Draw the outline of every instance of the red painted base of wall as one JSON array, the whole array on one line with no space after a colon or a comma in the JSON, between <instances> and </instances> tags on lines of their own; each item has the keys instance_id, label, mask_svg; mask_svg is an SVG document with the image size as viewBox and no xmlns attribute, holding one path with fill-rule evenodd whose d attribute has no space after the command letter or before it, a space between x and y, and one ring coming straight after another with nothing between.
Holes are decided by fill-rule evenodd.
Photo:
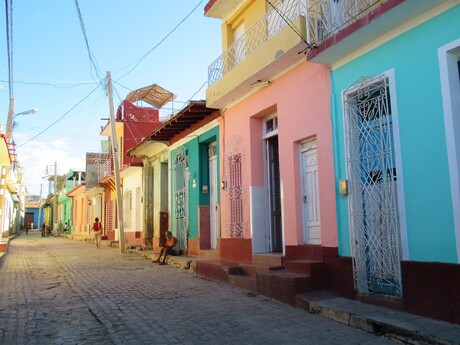
<instances>
[{"instance_id":1,"label":"red painted base of wall","mask_svg":"<svg viewBox=\"0 0 460 345\"><path fill-rule=\"evenodd\" d=\"M252 263L252 239L234 238L223 238L219 240L220 256L221 260L228 261L243 263Z\"/></svg>"},{"instance_id":2,"label":"red painted base of wall","mask_svg":"<svg viewBox=\"0 0 460 345\"><path fill-rule=\"evenodd\" d=\"M350 257L339 257L337 247L323 247L320 245L300 245L296 246L286 246L285 261L286 262L298 260L307 260L323 262L324 264L317 273L317 277L322 281L317 283L323 288L343 297L353 299L355 298L353 274L352 265L352 261Z\"/></svg>"},{"instance_id":3,"label":"red painted base of wall","mask_svg":"<svg viewBox=\"0 0 460 345\"><path fill-rule=\"evenodd\" d=\"M460 285L460 265L435 262L423 262L405 261L401 263L402 274L403 296L402 300L390 302L385 298L366 296L357 296L354 289L352 262L352 257L338 257L325 261L327 265L327 280L326 289L332 291L338 295L352 299L358 299L364 302L400 310L426 317L453 323L460 324L460 295L457 290Z\"/></svg>"},{"instance_id":4,"label":"red painted base of wall","mask_svg":"<svg viewBox=\"0 0 460 345\"><path fill-rule=\"evenodd\" d=\"M5 243L1 243L0 246L0 252L7 252L7 244Z\"/></svg>"},{"instance_id":5,"label":"red painted base of wall","mask_svg":"<svg viewBox=\"0 0 460 345\"><path fill-rule=\"evenodd\" d=\"M453 323L460 324L460 295L459 291L460 283L460 265L435 262L424 262L404 261L402 265L403 289L403 299L404 307L408 312Z\"/></svg>"}]
</instances>

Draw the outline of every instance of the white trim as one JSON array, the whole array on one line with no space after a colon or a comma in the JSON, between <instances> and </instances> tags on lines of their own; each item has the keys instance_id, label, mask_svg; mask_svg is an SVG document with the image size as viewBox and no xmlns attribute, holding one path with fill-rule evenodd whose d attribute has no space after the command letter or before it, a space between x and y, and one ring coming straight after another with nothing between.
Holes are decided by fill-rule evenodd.
<instances>
[{"instance_id":1,"label":"white trim","mask_svg":"<svg viewBox=\"0 0 460 345\"><path fill-rule=\"evenodd\" d=\"M452 204L454 223L454 228L456 241L457 261L460 264L460 178L459 174L460 166L460 99L457 95L460 95L460 84L458 68L458 62L460 58L460 39L438 48L438 54L440 69L440 75L446 137L447 152L450 178Z\"/></svg>"},{"instance_id":2,"label":"white trim","mask_svg":"<svg viewBox=\"0 0 460 345\"><path fill-rule=\"evenodd\" d=\"M268 139L276 135L278 135L279 121L277 113L276 113L274 114L273 114L264 118L263 120L262 131L262 139ZM276 122L276 129L274 129L268 133L267 132L267 123L269 120L276 119L277 120L272 122L274 123Z\"/></svg>"},{"instance_id":3,"label":"white trim","mask_svg":"<svg viewBox=\"0 0 460 345\"><path fill-rule=\"evenodd\" d=\"M392 113L393 131L394 151L394 155L397 174L397 194L398 202L400 234L401 256L401 260L409 260L409 250L407 228L407 221L405 204L403 171L402 162L402 156L400 144L400 136L399 119L397 101L395 77L395 69L391 69L380 74L380 75L388 78L390 86L390 98ZM343 135L343 144L345 157L348 157L348 148L346 142L345 110L344 110L343 106L345 98L345 92L355 91L352 89L342 90L342 111ZM351 233L352 230L350 217L348 217L348 224L350 235L350 243L351 255L353 255L353 242L352 244L353 237ZM346 177L347 181L349 178L349 174L345 158ZM350 201L347 200L348 213L350 209ZM375 78L380 77L377 74Z\"/></svg>"},{"instance_id":4,"label":"white trim","mask_svg":"<svg viewBox=\"0 0 460 345\"><path fill-rule=\"evenodd\" d=\"M385 75L389 78L390 90L390 99L392 110L393 134L395 157L394 155L397 174L397 190L400 230L402 260L410 260L407 227L407 221L405 204L404 185L404 177L402 161L402 155L400 143L401 141L397 100L395 70L391 69L383 73Z\"/></svg>"}]
</instances>

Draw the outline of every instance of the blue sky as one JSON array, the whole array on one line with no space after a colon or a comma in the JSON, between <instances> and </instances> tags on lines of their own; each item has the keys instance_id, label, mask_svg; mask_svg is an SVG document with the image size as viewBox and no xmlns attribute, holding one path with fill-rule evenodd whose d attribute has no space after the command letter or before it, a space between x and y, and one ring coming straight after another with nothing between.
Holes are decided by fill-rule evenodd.
<instances>
[{"instance_id":1,"label":"blue sky","mask_svg":"<svg viewBox=\"0 0 460 345\"><path fill-rule=\"evenodd\" d=\"M59 174L67 173L69 169L84 169L85 152L100 152L100 128L108 122L100 119L109 117L108 99L102 86L97 87L98 81L111 71L114 82L114 103L116 108L131 90L156 83L177 95L174 104L167 104L161 112L162 117L178 110L190 99L205 99L207 68L221 53L220 20L203 16L207 0L135 0L128 2L124 0L77 0L86 29L86 35L98 72L91 65L74 0L14 0L12 28L13 36L13 93L16 113L38 108L38 114L16 117L13 137L16 143L19 161L24 171L24 182L30 194L40 194L40 184L44 184L42 196L47 196L45 173L46 167L57 162ZM5 133L8 110L8 69L6 45L5 4L1 3L2 19L0 29L0 82L3 87L0 91L0 109L2 128ZM184 20L170 36L165 38L182 20Z\"/></svg>"}]
</instances>

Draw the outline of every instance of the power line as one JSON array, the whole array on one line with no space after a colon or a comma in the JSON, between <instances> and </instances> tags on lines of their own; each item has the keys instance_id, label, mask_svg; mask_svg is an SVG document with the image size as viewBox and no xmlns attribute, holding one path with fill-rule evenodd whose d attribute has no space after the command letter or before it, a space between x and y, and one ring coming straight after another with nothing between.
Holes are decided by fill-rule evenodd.
<instances>
[{"instance_id":1,"label":"power line","mask_svg":"<svg viewBox=\"0 0 460 345\"><path fill-rule=\"evenodd\" d=\"M30 139L25 142L21 144L16 146L16 148L18 148L27 144L35 139L46 131L60 121L65 118L68 114L85 100L95 91L99 88L100 84L98 84L93 90L76 104L72 107L65 113L55 121L48 126Z\"/></svg>"},{"instance_id":2,"label":"power line","mask_svg":"<svg viewBox=\"0 0 460 345\"><path fill-rule=\"evenodd\" d=\"M83 82L79 84L77 84L66 86L61 86L57 84L48 83L40 82L29 82L13 81L13 84L17 84L34 85L50 86L62 89L68 89L75 88L81 86L94 84L94 82L86 82L88 83ZM0 80L0 82L9 82L6 80Z\"/></svg>"},{"instance_id":3,"label":"power line","mask_svg":"<svg viewBox=\"0 0 460 345\"><path fill-rule=\"evenodd\" d=\"M90 60L90 64L95 71L97 75L98 79L102 79L102 74L99 70L96 61L95 57L90 48L87 36L84 22L80 9L78 2L78 0L74 0L78 17L79 17L80 27L83 34L89 59ZM92 74L92 68L91 70L91 76Z\"/></svg>"},{"instance_id":4,"label":"power line","mask_svg":"<svg viewBox=\"0 0 460 345\"><path fill-rule=\"evenodd\" d=\"M164 37L152 48L138 60L135 64L128 72L124 74L120 77L117 79L119 80L123 78L127 75L131 73L148 55L164 42L181 24L195 11L204 0L200 0L198 4L171 30L168 34ZM130 65L128 65L115 73L117 73L128 67ZM130 64L131 66L134 62Z\"/></svg>"},{"instance_id":5,"label":"power line","mask_svg":"<svg viewBox=\"0 0 460 345\"><path fill-rule=\"evenodd\" d=\"M276 7L273 4L270 0L266 0L266 1L273 9L285 22L301 39L306 45L307 47L299 53L306 52L309 48L310 50L311 46L302 35L300 31L294 26L292 25L290 20Z\"/></svg>"}]
</instances>

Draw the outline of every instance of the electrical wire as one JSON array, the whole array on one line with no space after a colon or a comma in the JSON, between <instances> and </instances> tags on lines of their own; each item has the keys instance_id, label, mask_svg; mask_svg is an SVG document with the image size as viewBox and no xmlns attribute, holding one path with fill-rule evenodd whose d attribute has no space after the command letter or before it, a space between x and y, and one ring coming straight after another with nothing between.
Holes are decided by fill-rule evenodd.
<instances>
[{"instance_id":1,"label":"electrical wire","mask_svg":"<svg viewBox=\"0 0 460 345\"><path fill-rule=\"evenodd\" d=\"M61 121L63 119L74 109L79 105L85 100L94 92L100 87L99 83L91 92L78 102L65 113L55 121L48 126L40 132L34 136L32 138L21 144L16 146L16 148L22 147L35 139L46 131L57 123Z\"/></svg>"},{"instance_id":2,"label":"electrical wire","mask_svg":"<svg viewBox=\"0 0 460 345\"><path fill-rule=\"evenodd\" d=\"M103 74L100 71L97 65L96 59L91 49L90 48L88 40L84 22L82 14L79 7L78 0L74 0L77 13L78 17L79 17L80 27L83 34L90 63L90 64L96 73L97 77L99 77L95 79L102 79ZM92 73L93 70L91 68L91 75L94 77Z\"/></svg>"},{"instance_id":3,"label":"electrical wire","mask_svg":"<svg viewBox=\"0 0 460 345\"><path fill-rule=\"evenodd\" d=\"M179 28L184 21L197 9L204 0L200 0L199 2L179 23L164 37L152 48L145 54L136 62L131 63L115 73L116 74L131 65L134 64L134 66L127 72L117 79L119 80L123 78L127 75L131 73L146 57L165 41L175 30Z\"/></svg>"},{"instance_id":4,"label":"electrical wire","mask_svg":"<svg viewBox=\"0 0 460 345\"><path fill-rule=\"evenodd\" d=\"M309 44L305 38L304 38L299 30L291 24L291 21L287 19L285 15L276 7L273 4L270 0L266 0L266 1L273 9L285 22L301 39L306 45L306 48L300 52L298 53L306 53L307 50L311 48L310 42Z\"/></svg>"},{"instance_id":5,"label":"electrical wire","mask_svg":"<svg viewBox=\"0 0 460 345\"><path fill-rule=\"evenodd\" d=\"M85 82L78 84L67 86L62 86L55 84L39 82L29 82L13 81L13 84L18 84L33 85L37 85L50 86L62 89L68 89L75 88L81 86L90 85L96 83L94 82ZM0 80L0 82L9 82L6 80Z\"/></svg>"}]
</instances>

